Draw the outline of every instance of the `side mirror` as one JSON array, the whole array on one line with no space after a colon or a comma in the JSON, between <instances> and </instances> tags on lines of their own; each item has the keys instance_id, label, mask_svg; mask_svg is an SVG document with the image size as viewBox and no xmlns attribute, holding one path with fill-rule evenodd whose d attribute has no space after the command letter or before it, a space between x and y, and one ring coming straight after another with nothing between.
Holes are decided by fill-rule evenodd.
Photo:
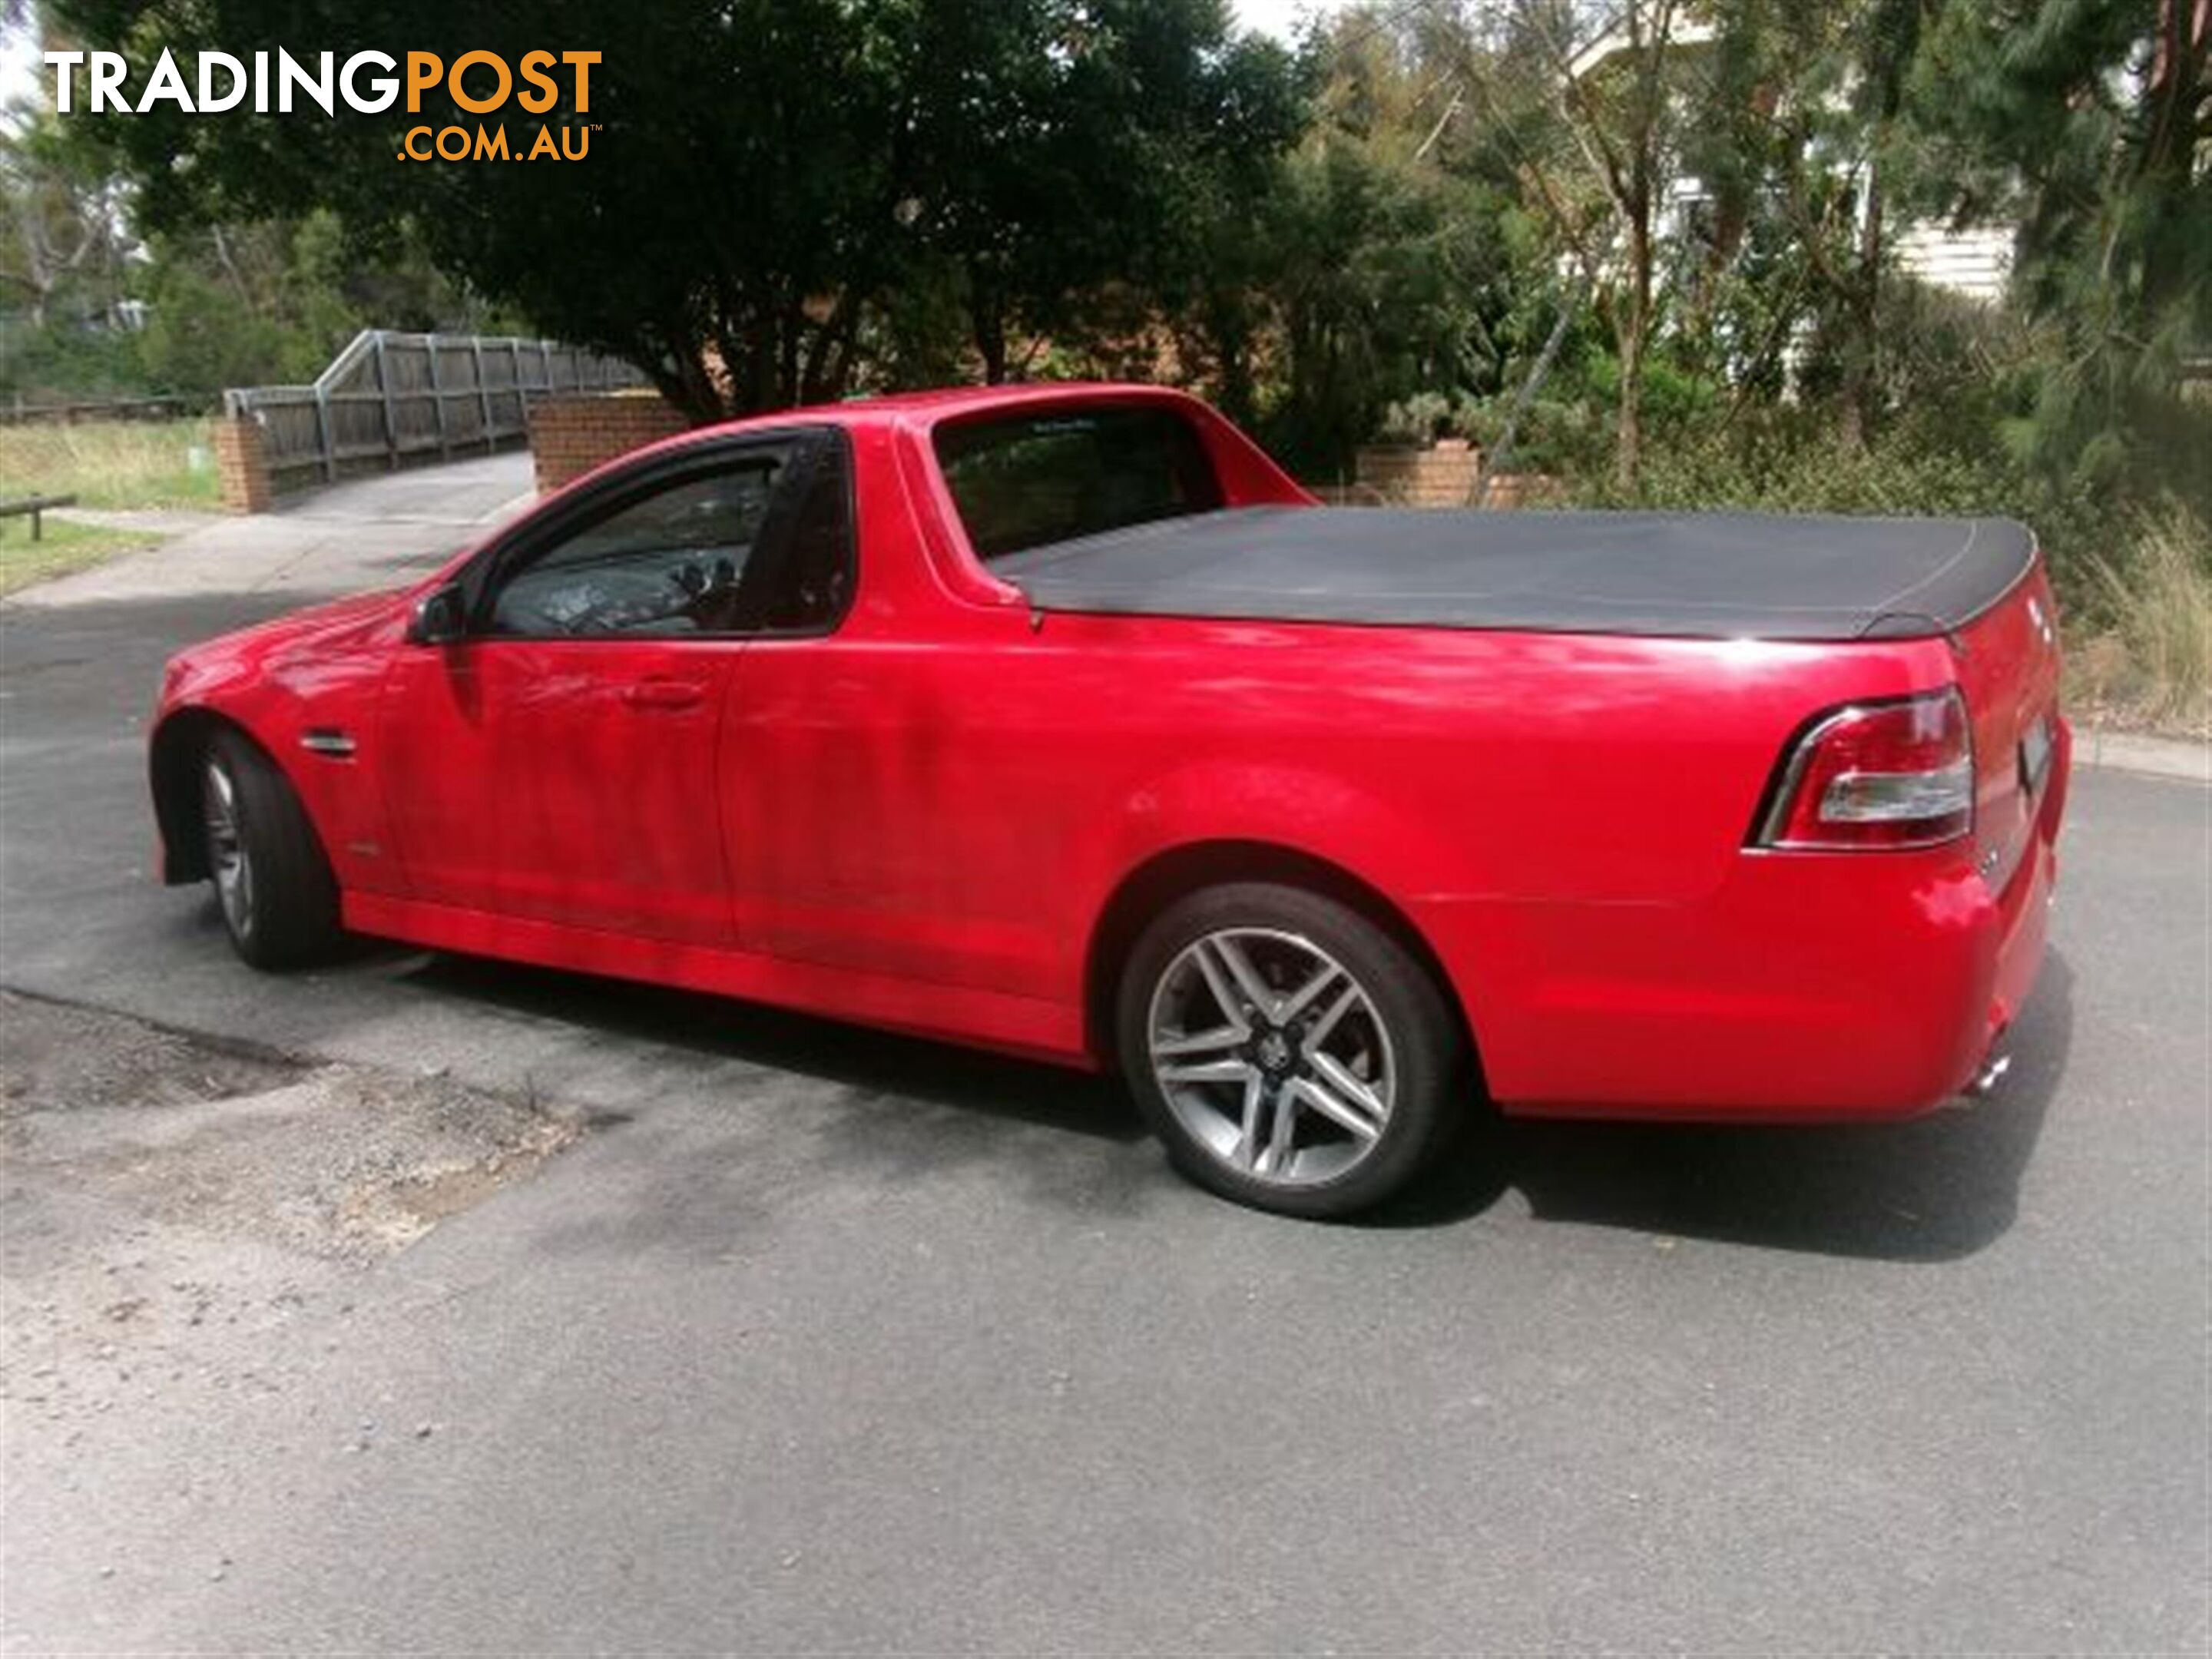
<instances>
[{"instance_id":1,"label":"side mirror","mask_svg":"<svg viewBox=\"0 0 2212 1659\"><path fill-rule=\"evenodd\" d=\"M409 643L436 646L458 641L465 635L467 620L465 598L459 583L448 583L429 592L416 602L406 635Z\"/></svg>"}]
</instances>

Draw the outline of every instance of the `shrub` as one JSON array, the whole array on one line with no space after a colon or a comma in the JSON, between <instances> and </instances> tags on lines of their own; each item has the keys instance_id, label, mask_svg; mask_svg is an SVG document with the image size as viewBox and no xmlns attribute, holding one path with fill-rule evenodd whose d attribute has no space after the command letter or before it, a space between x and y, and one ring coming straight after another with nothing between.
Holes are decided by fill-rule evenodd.
<instances>
[{"instance_id":1,"label":"shrub","mask_svg":"<svg viewBox=\"0 0 2212 1659\"><path fill-rule=\"evenodd\" d=\"M1454 400L1444 393L1424 391L1387 406L1376 435L1383 443L1425 445L1447 435L1466 435L1458 424Z\"/></svg>"},{"instance_id":2,"label":"shrub","mask_svg":"<svg viewBox=\"0 0 2212 1659\"><path fill-rule=\"evenodd\" d=\"M1778 512L1904 515L2002 515L2021 519L2034 529L2046 551L2063 598L2071 608L2106 622L2106 599L2091 575L2088 560L2119 552L2109 544L2112 507L2081 490L2056 487L1994 447L1978 453L1940 441L1920 423L1899 425L1864 448L1846 443L1832 428L1784 413L1729 428L1684 425L1667 432L1648 448L1638 486L1624 493L1603 467L1571 476L1571 490L1578 504L1682 510L1726 508Z\"/></svg>"},{"instance_id":3,"label":"shrub","mask_svg":"<svg viewBox=\"0 0 2212 1659\"><path fill-rule=\"evenodd\" d=\"M2179 501L2168 501L2160 510L2137 517L2124 554L2115 559L2094 555L2086 562L2107 622L2102 632L2069 641L2074 694L2093 711L2160 726L2179 726L2212 737L2212 535L2203 520Z\"/></svg>"}]
</instances>

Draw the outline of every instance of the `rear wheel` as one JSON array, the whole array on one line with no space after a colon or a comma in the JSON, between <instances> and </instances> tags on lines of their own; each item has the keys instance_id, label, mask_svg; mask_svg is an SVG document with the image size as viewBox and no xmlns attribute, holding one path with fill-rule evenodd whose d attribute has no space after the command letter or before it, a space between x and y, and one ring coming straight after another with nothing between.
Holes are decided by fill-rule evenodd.
<instances>
[{"instance_id":1,"label":"rear wheel","mask_svg":"<svg viewBox=\"0 0 2212 1659\"><path fill-rule=\"evenodd\" d=\"M208 866L227 931L238 954L256 969L277 969L309 964L329 956L341 938L337 885L319 841L293 787L264 753L239 735L222 732L211 739L202 759L201 794Z\"/></svg>"},{"instance_id":2,"label":"rear wheel","mask_svg":"<svg viewBox=\"0 0 2212 1659\"><path fill-rule=\"evenodd\" d=\"M1341 1216L1374 1205L1405 1186L1429 1164L1456 1119L1468 1075L1461 1030L1431 975L1399 942L1354 909L1301 888L1242 883L1201 890L1169 908L1143 934L1131 955L1120 991L1116 1035L1124 1070L1139 1103L1181 1171L1210 1189L1258 1207L1306 1217Z\"/></svg>"}]
</instances>

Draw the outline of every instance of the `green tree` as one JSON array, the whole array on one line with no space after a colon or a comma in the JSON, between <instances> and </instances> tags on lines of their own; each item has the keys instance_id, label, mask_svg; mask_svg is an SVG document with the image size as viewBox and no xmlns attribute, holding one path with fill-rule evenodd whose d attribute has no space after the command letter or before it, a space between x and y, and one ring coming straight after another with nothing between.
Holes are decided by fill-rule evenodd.
<instances>
[{"instance_id":1,"label":"green tree","mask_svg":"<svg viewBox=\"0 0 2212 1659\"><path fill-rule=\"evenodd\" d=\"M1426 406L1453 412L1498 389L1540 278L1528 282L1509 197L1488 179L1445 161L1462 38L1455 18L1444 9L1392 6L1348 11L1332 20L1304 49L1316 121L1290 156L1237 179L1196 222L1207 227L1206 243L1193 256L1178 316L1178 358L1239 418L1253 422L1278 452L1317 477L1343 477L1357 446L1375 435L1392 408L1424 396Z\"/></svg>"},{"instance_id":2,"label":"green tree","mask_svg":"<svg viewBox=\"0 0 2212 1659\"><path fill-rule=\"evenodd\" d=\"M1503 16L1493 48L1469 58L1468 74L1483 94L1486 117L1505 145L1530 202L1544 214L1593 295L1607 326L1620 367L1615 405L1615 473L1621 488L1633 487L1644 450L1645 365L1661 322L1664 258L1661 216L1681 166L1692 41L1686 38L1687 9L1675 0L1635 0L1602 9L1580 10L1566 0L1515 0Z\"/></svg>"},{"instance_id":3,"label":"green tree","mask_svg":"<svg viewBox=\"0 0 2212 1659\"><path fill-rule=\"evenodd\" d=\"M0 306L20 313L34 329L67 319L82 325L111 320L115 304L125 297L123 262L129 247L124 186L82 148L71 145L52 114L21 110L0 121Z\"/></svg>"},{"instance_id":4,"label":"green tree","mask_svg":"<svg viewBox=\"0 0 2212 1659\"><path fill-rule=\"evenodd\" d=\"M135 342L142 377L151 389L210 399L227 386L311 381L358 330L372 326L476 331L500 326L501 320L439 274L405 233L368 260L357 258L335 215L319 210L300 220L202 225L154 234L134 276L134 290L145 301L144 325Z\"/></svg>"},{"instance_id":5,"label":"green tree","mask_svg":"<svg viewBox=\"0 0 2212 1659\"><path fill-rule=\"evenodd\" d=\"M2130 477L2141 487L2179 485L2207 500L2212 483L2212 420L2182 395L2185 368L2212 348L2212 82L2206 66L2212 13L2189 0L1998 0L1993 4L1948 8L1916 62L1908 86L1910 118L1926 153L1919 198L1959 222L2017 225L2016 292L2029 314L2054 331L2058 343L2040 377L2024 441L2040 466L2107 488Z\"/></svg>"},{"instance_id":6,"label":"green tree","mask_svg":"<svg viewBox=\"0 0 2212 1659\"><path fill-rule=\"evenodd\" d=\"M1882 307L1901 178L1909 191L1917 164L1915 137L1903 122L1906 90L1925 34L1943 0L1850 0L1839 5L1796 0L1714 0L1709 67L1685 146L1686 167L1701 179L1713 205L1706 270L1716 279L1744 255L1765 218L1787 235L1781 258L1759 273L1765 280L1770 327L1761 331L1757 355L1770 358L1802 320L1817 325L1814 352L1836 368L1838 427L1846 448L1864 449L1882 413Z\"/></svg>"},{"instance_id":7,"label":"green tree","mask_svg":"<svg viewBox=\"0 0 2212 1659\"><path fill-rule=\"evenodd\" d=\"M1206 245L1208 217L1219 200L1264 185L1267 164L1304 125L1297 82L1287 53L1267 40L1231 35L1223 0L1009 0L998 5L925 5L916 19L921 61L938 66L928 95L914 101L909 142L915 193L908 204L916 240L956 271L984 379L1006 379L1016 334L1036 340L1085 331L1102 299L1133 286L1149 299L1180 288L1218 248Z\"/></svg>"},{"instance_id":8,"label":"green tree","mask_svg":"<svg viewBox=\"0 0 2212 1659\"><path fill-rule=\"evenodd\" d=\"M142 184L149 222L165 228L331 206L362 246L412 224L441 267L557 334L631 358L696 419L834 396L853 384L908 283L955 284L986 374L1010 373L1009 336L1060 326L1108 276L1152 265L1184 195L1179 170L1196 159L1280 144L1296 127L1286 58L1231 38L1223 0L752 0L649 6L578 0L521 17L497 0L373 0L365 6L274 0L60 0L76 28L143 65L164 46L245 52L312 40L396 41L447 57L481 48L514 58L547 43L604 51L584 112L573 94L540 118L503 111L513 143L532 122L598 124L586 160L558 165L402 164L392 158L409 124L455 119L449 106L413 116L202 119L164 109L109 120L106 132Z\"/></svg>"}]
</instances>

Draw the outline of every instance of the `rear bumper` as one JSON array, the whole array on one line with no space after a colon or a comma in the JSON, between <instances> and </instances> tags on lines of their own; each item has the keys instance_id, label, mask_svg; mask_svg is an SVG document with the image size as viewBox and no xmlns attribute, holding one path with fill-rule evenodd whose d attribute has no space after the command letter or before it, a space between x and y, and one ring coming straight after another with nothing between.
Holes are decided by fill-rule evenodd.
<instances>
[{"instance_id":1,"label":"rear bumper","mask_svg":"<svg viewBox=\"0 0 2212 1659\"><path fill-rule=\"evenodd\" d=\"M1493 1097L1514 1115L1750 1121L1880 1120L1917 1115L1961 1093L1979 1074L2032 991L2044 954L2070 757L2070 739L2063 730L2029 843L2001 891L1991 890L1960 847L1899 854L1745 854L1717 894L1693 905L1438 903L1419 919L1462 991Z\"/></svg>"}]
</instances>

